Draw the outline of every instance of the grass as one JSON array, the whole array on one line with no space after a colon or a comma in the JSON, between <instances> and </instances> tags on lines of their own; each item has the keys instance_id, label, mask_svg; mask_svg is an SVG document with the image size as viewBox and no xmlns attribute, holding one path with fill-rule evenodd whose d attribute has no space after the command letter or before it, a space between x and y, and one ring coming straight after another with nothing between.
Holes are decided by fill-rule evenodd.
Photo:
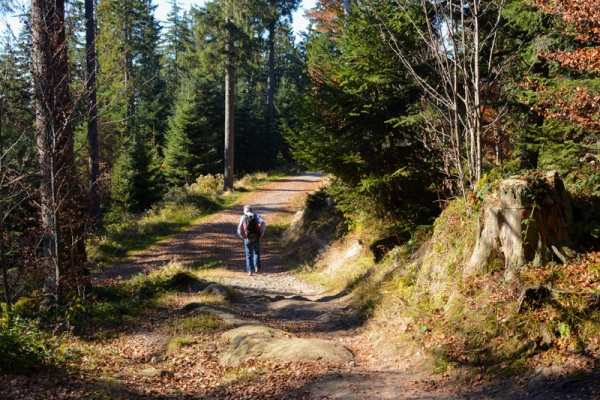
<instances>
[{"instance_id":1,"label":"grass","mask_svg":"<svg viewBox=\"0 0 600 400\"><path fill-rule=\"evenodd\" d=\"M172 320L166 325L162 329L175 335L196 333L203 332L221 330L226 326L220 319L213 315L205 313L200 313L180 318L176 318Z\"/></svg>"},{"instance_id":2,"label":"grass","mask_svg":"<svg viewBox=\"0 0 600 400\"><path fill-rule=\"evenodd\" d=\"M138 320L160 304L168 303L181 293L197 292L206 287L208 283L199 278L195 272L183 267L181 263L173 262L165 268L154 271L148 275L141 274L133 277L129 280L115 285L98 287L93 288L92 296L84 301L76 296L72 296L64 309L63 320L74 329L74 333L98 339L103 339L117 336L129 327L137 324ZM222 304L227 301L223 298L215 296L209 296L204 299L207 303Z\"/></svg>"},{"instance_id":3,"label":"grass","mask_svg":"<svg viewBox=\"0 0 600 400\"><path fill-rule=\"evenodd\" d=\"M265 373L265 368L256 366L250 366L248 367L232 367L228 369L222 383L224 385L232 385L238 382L248 382Z\"/></svg>"},{"instance_id":4,"label":"grass","mask_svg":"<svg viewBox=\"0 0 600 400\"><path fill-rule=\"evenodd\" d=\"M170 355L175 354L179 354L182 348L191 346L196 343L195 339L190 335L182 335L184 336L179 336L172 338L169 342L166 353Z\"/></svg>"},{"instance_id":5,"label":"grass","mask_svg":"<svg viewBox=\"0 0 600 400\"><path fill-rule=\"evenodd\" d=\"M112 215L107 218L106 231L103 235L91 238L88 242L88 257L92 262L103 265L109 265L130 254L143 250L156 243L196 223L204 218L242 201L244 197L241 193L250 192L269 182L281 178L281 174L256 173L245 176L234 183L234 191L223 192L223 178L220 174L216 176L208 175L199 177L195 183L181 188L174 188L164 197L163 201L141 215L125 214Z\"/></svg>"}]
</instances>

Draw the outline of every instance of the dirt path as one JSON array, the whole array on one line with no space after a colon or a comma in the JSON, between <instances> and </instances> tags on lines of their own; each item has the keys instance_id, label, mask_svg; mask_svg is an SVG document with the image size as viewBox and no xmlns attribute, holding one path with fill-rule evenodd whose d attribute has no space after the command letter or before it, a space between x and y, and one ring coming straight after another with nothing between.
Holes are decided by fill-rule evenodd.
<instances>
[{"instance_id":1,"label":"dirt path","mask_svg":"<svg viewBox=\"0 0 600 400\"><path fill-rule=\"evenodd\" d=\"M236 206L212 216L198 224L96 276L95 284L101 284L108 279L127 278L139 273L147 273L154 269L160 268L175 259L185 263L199 263L214 259L223 260L227 263L228 271L219 273L209 279L233 288L242 295L242 299L232 305L233 312L242 317L258 320L272 327L284 330L302 338L314 338L340 342L347 346L355 354L355 362L343 369L321 375L312 382L289 394L289 398L326 399L363 399L367 396L374 399L417 398L441 399L454 397L446 390L439 390L439 385L430 379L423 381L412 372L408 362L399 358L387 358L360 336L360 324L345 298L328 295L320 288L300 280L286 270L278 263L276 250L271 248L269 241L262 241L262 251L263 273L247 276L244 269L245 262L242 243L235 234L235 228L241 214L241 206ZM267 185L244 200L270 224L292 218L298 210L290 208L290 204L302 204L299 200L309 192L319 187L322 177L317 174L304 174L293 177L289 177ZM282 295L285 300L272 303L268 300Z\"/></svg>"},{"instance_id":2,"label":"dirt path","mask_svg":"<svg viewBox=\"0 0 600 400\"><path fill-rule=\"evenodd\" d=\"M125 279L140 273L146 273L166 265L173 260L194 264L216 259L226 261L227 268L207 278L231 287L241 294L241 298L231 306L233 312L243 318L257 320L274 328L280 329L301 338L314 338L340 342L349 348L355 356L355 362L340 368L311 375L311 379L299 385L289 384L288 393L270 397L258 388L245 388L246 392L228 393L225 398L345 399L350 400L369 399L441 399L466 398L457 394L456 387L439 376L422 375L412 368L410 360L388 356L376 350L373 345L361 336L361 325L346 298L324 293L322 288L306 283L285 270L278 262L277 251L268 240L262 243L263 273L249 277L245 272L245 261L242 243L234 233L241 214L241 206L236 206L212 216L183 232L172 237L96 276L95 284L102 284L108 279ZM320 186L322 177L317 174L305 174L283 179L267 185L244 200L270 224L291 219L298 210L291 205L299 206L303 197ZM152 347L165 338L149 330L143 333L138 332L129 339L137 350L136 362L148 361ZM275 302L269 301L280 296L286 299ZM200 363L215 362L210 357ZM222 393L214 398L222 398ZM197 376L190 372L189 377Z\"/></svg>"},{"instance_id":3,"label":"dirt path","mask_svg":"<svg viewBox=\"0 0 600 400\"><path fill-rule=\"evenodd\" d=\"M245 258L242 241L236 234L236 228L242 213L242 206L238 205L208 217L199 223L143 252L131 257L117 265L94 276L94 285L101 285L108 279L118 278L125 279L140 273L147 273L168 264L172 260L178 260L182 262L199 264L208 260L224 260L232 272L245 270ZM244 198L244 204L252 204L254 212L258 213L270 224L293 217L297 210L290 208L290 203L300 201L307 193L321 186L322 176L316 173L307 173L301 175L283 178L267 185L256 192ZM279 272L280 270L274 253L271 249L268 241L262 241L262 258L265 272Z\"/></svg>"}]
</instances>

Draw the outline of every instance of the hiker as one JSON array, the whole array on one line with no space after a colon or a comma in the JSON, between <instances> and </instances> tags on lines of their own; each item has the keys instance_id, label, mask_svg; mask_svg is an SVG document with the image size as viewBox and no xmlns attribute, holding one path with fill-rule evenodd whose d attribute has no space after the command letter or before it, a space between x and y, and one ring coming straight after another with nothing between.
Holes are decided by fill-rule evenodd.
<instances>
[{"instance_id":1,"label":"hiker","mask_svg":"<svg viewBox=\"0 0 600 400\"><path fill-rule=\"evenodd\" d=\"M249 276L251 276L253 271L258 273L261 269L260 254L260 241L266 230L266 224L260 215L256 213L253 213L251 206L245 205L243 209L243 214L237 229L237 233L244 241L244 247L246 255L246 270Z\"/></svg>"}]
</instances>

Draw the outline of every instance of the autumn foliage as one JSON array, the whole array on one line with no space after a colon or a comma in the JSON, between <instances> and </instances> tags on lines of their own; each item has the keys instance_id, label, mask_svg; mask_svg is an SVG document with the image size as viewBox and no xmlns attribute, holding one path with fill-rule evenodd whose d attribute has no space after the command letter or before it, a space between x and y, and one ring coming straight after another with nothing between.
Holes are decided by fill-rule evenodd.
<instances>
[{"instance_id":1,"label":"autumn foliage","mask_svg":"<svg viewBox=\"0 0 600 400\"><path fill-rule=\"evenodd\" d=\"M573 51L540 52L541 58L558 62L563 68L578 73L594 75L600 74L600 6L596 0L558 0L552 2L548 0L539 0L534 4L545 12L560 17L564 23L567 37L571 37L581 46ZM552 118L564 118L587 129L600 130L599 114L600 110L600 94L593 93L586 87L577 87L574 91L566 89L558 89L548 96L549 89L542 84L538 89L542 97L540 103L542 107L546 109L546 116Z\"/></svg>"}]
</instances>

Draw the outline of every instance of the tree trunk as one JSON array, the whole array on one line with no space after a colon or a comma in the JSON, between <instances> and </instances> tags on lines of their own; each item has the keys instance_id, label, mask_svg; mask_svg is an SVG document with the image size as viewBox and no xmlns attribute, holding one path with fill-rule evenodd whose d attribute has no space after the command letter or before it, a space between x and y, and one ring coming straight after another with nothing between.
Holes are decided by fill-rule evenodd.
<instances>
[{"instance_id":1,"label":"tree trunk","mask_svg":"<svg viewBox=\"0 0 600 400\"><path fill-rule=\"evenodd\" d=\"M66 34L64 20L64 0L32 0L31 17L32 26L33 74L35 88L36 138L40 168L41 194L40 204L44 231L43 247L49 269L46 274L44 294L45 298L44 307L60 303L64 294L63 283L68 283L70 288L79 281L78 276L82 276L75 267L83 267L85 263L85 248L83 244L83 231L76 194L77 185L71 122L73 106L69 91L69 77Z\"/></svg>"},{"instance_id":2,"label":"tree trunk","mask_svg":"<svg viewBox=\"0 0 600 400\"><path fill-rule=\"evenodd\" d=\"M225 128L224 151L224 190L229 190L233 189L234 173L234 96L235 70L230 52L233 51L233 43L228 37L226 47L225 76Z\"/></svg>"},{"instance_id":3,"label":"tree trunk","mask_svg":"<svg viewBox=\"0 0 600 400\"><path fill-rule=\"evenodd\" d=\"M11 302L10 287L8 281L7 271L8 267L6 263L4 240L4 208L3 203L4 199L2 191L3 185L3 179L0 178L0 261L2 272L4 296L7 310L11 311ZM2 107L0 107L0 173L4 174L4 158L3 133L3 123L4 103L2 103ZM0 307L0 313L2 313L2 307Z\"/></svg>"},{"instance_id":4,"label":"tree trunk","mask_svg":"<svg viewBox=\"0 0 600 400\"><path fill-rule=\"evenodd\" d=\"M269 49L268 68L267 91L267 100L268 122L268 129L269 137L272 137L272 131L274 124L274 113L275 69L275 47L274 43L275 39L275 27L276 21L274 20L269 21L269 30L268 45Z\"/></svg>"},{"instance_id":5,"label":"tree trunk","mask_svg":"<svg viewBox=\"0 0 600 400\"><path fill-rule=\"evenodd\" d=\"M86 36L86 70L87 74L86 79L88 98L88 155L89 177L90 213L93 223L94 229L101 229L102 225L102 219L99 192L99 153L98 134L97 111L96 61L95 36L94 4L93 0L85 0Z\"/></svg>"},{"instance_id":6,"label":"tree trunk","mask_svg":"<svg viewBox=\"0 0 600 400\"><path fill-rule=\"evenodd\" d=\"M522 178L508 179L500 182L496 192L486 198L483 212L480 217L480 227L474 252L466 268L466 273L485 273L494 268L494 263L503 265L506 278L510 279L519 268L528 263L535 265L543 265L555 259L565 263L574 255L572 240L574 223L569 193L565 189L562 181L556 172L548 172L543 178L526 180Z\"/></svg>"}]
</instances>

